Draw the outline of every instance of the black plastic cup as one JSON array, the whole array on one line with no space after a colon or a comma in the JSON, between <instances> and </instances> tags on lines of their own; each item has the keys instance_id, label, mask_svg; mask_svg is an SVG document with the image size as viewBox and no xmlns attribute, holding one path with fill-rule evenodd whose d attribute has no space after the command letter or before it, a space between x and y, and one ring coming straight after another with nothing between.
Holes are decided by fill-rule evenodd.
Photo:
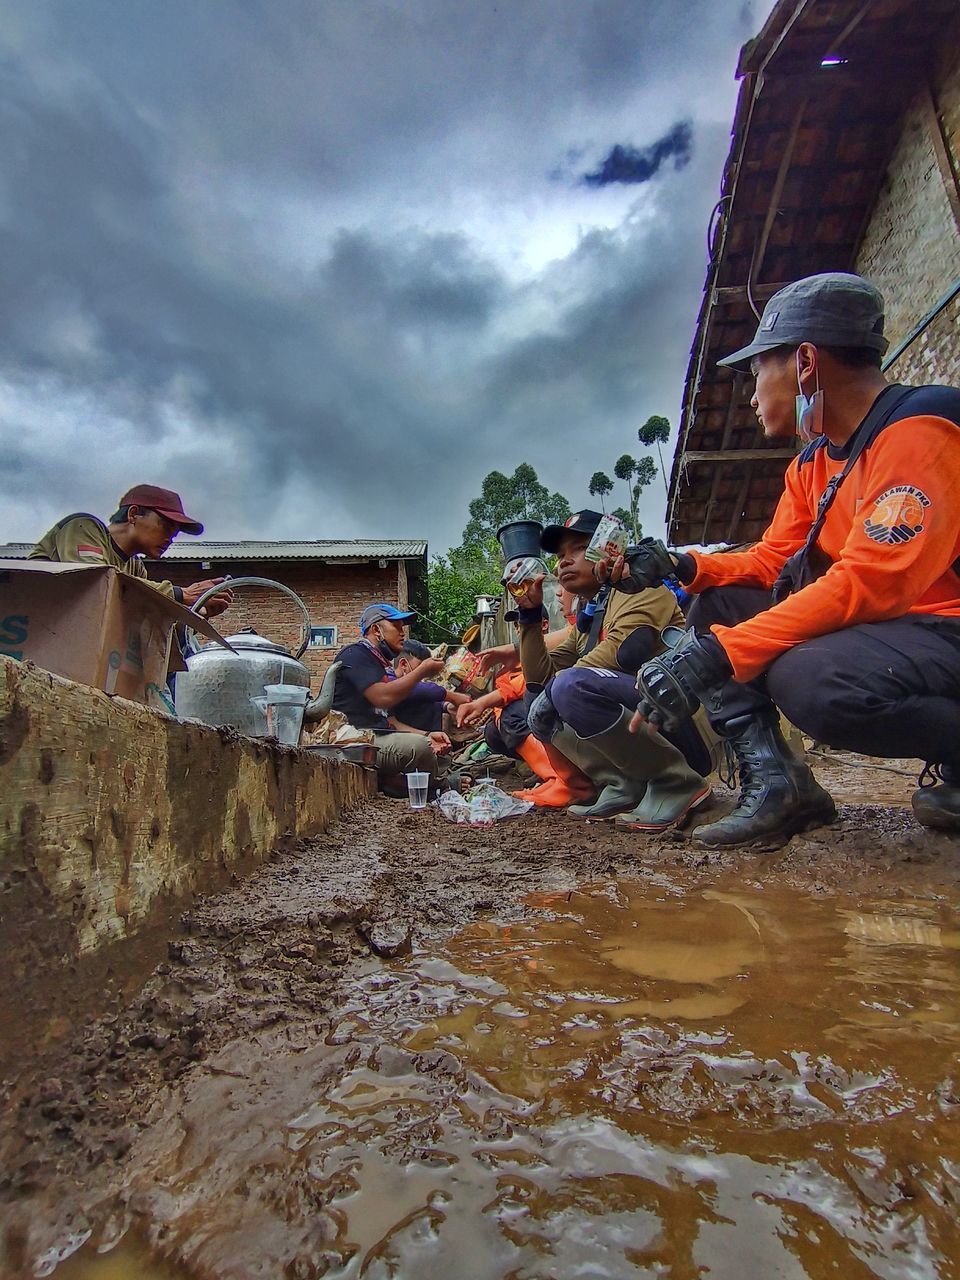
<instances>
[{"instance_id":1,"label":"black plastic cup","mask_svg":"<svg viewBox=\"0 0 960 1280\"><path fill-rule=\"evenodd\" d=\"M505 524L497 532L497 539L501 547L506 564L515 559L529 557L541 557L541 538L543 527L540 522L531 520L521 520Z\"/></svg>"}]
</instances>

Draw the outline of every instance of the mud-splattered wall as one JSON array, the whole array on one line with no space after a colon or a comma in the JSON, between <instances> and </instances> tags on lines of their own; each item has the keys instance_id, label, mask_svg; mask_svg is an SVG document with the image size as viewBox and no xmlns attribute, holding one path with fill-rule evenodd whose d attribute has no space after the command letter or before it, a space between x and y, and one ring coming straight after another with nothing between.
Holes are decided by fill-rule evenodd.
<instances>
[{"instance_id":1,"label":"mud-splattered wall","mask_svg":"<svg viewBox=\"0 0 960 1280\"><path fill-rule=\"evenodd\" d=\"M341 813L375 792L374 774L357 766L317 760L304 753L174 719L0 656L0 953L4 961L5 1003L17 988L27 997L42 975L53 975L108 944L132 936L191 895L255 865L280 844L326 831Z\"/></svg>"}]
</instances>

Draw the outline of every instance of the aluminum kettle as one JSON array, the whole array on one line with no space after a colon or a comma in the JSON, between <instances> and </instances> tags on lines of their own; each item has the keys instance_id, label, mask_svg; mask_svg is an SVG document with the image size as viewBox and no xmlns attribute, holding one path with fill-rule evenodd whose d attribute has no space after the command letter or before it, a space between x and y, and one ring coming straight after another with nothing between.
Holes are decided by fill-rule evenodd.
<instances>
[{"instance_id":1,"label":"aluminum kettle","mask_svg":"<svg viewBox=\"0 0 960 1280\"><path fill-rule=\"evenodd\" d=\"M232 727L249 736L264 737L269 730L261 701L267 684L290 684L310 689L311 674L300 659L310 642L310 617L303 600L285 584L258 577L243 577L229 580L229 590L250 586L273 588L286 594L298 605L303 617L301 641L295 653L249 629L228 638L233 651L214 646L199 647L195 634L187 629L187 671L178 673L175 684L175 710L180 718L195 719L216 727ZM305 718L318 721L326 715L332 705L338 663L333 663L325 674L318 697L306 705ZM219 584L205 592L193 605L196 613L206 600L225 588Z\"/></svg>"}]
</instances>

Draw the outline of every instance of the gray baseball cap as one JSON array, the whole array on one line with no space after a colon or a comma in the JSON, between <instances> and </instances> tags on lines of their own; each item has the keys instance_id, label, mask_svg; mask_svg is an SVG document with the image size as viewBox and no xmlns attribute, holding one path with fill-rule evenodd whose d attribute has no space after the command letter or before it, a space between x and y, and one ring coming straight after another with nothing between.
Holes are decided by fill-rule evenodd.
<instances>
[{"instance_id":1,"label":"gray baseball cap","mask_svg":"<svg viewBox=\"0 0 960 1280\"><path fill-rule=\"evenodd\" d=\"M748 370L750 360L757 354L783 346L797 346L804 341L823 346L867 348L882 354L889 346L883 335L884 305L881 293L864 278L851 273L831 272L806 277L786 286L770 298L763 311L758 328L751 343L718 361L718 365Z\"/></svg>"}]
</instances>

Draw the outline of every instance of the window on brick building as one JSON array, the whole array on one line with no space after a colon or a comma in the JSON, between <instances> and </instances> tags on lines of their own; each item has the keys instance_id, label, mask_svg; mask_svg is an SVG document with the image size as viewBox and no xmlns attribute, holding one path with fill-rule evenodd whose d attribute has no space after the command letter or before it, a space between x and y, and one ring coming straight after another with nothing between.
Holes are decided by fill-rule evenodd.
<instances>
[{"instance_id":1,"label":"window on brick building","mask_svg":"<svg viewBox=\"0 0 960 1280\"><path fill-rule=\"evenodd\" d=\"M336 626L311 626L310 631L309 648L313 649L330 648L336 647L338 643L338 630Z\"/></svg>"}]
</instances>

